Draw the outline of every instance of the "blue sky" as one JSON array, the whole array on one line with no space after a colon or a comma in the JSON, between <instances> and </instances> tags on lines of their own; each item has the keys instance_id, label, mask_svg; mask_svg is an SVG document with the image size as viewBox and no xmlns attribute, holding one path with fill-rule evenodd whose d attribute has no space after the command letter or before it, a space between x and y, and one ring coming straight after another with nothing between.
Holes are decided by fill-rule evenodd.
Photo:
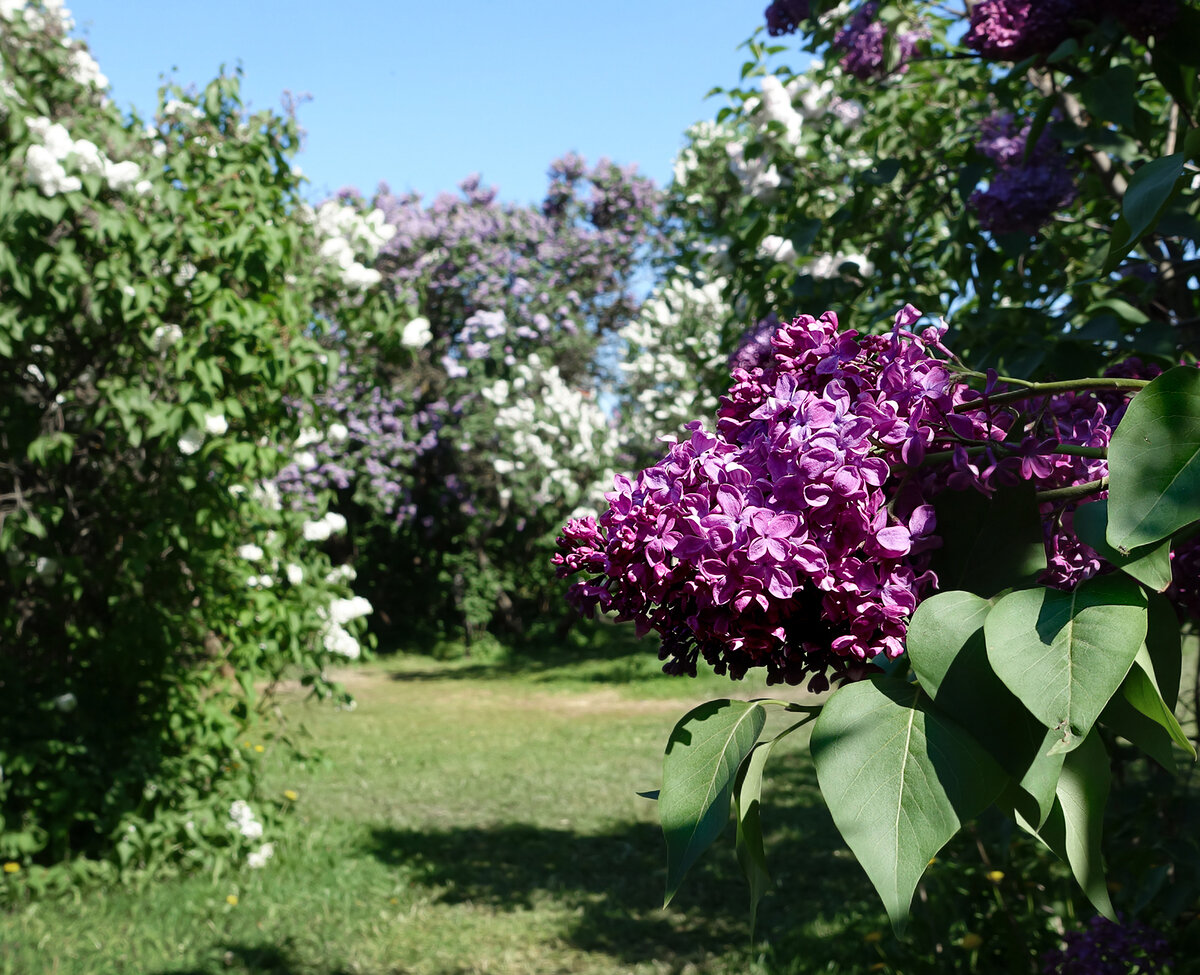
<instances>
[{"instance_id":1,"label":"blue sky","mask_svg":"<svg viewBox=\"0 0 1200 975\"><path fill-rule=\"evenodd\" d=\"M761 22L766 0L615 0L589 4L523 0L290 2L270 0L209 0L199 3L129 0L66 0L120 104L151 112L162 75L202 85L224 64L245 70L244 95L254 107L277 109L284 90L311 95L299 112L308 140L297 161L311 181L310 197L321 198L348 184L370 192L382 178L395 190L414 189L430 197L476 170L508 200L524 202L542 198L547 163L571 149L593 160L605 155L621 163L635 162L661 184L669 179L671 163L689 123L714 116L718 103L703 97L715 85L735 85L745 53L737 48Z\"/></svg>"}]
</instances>

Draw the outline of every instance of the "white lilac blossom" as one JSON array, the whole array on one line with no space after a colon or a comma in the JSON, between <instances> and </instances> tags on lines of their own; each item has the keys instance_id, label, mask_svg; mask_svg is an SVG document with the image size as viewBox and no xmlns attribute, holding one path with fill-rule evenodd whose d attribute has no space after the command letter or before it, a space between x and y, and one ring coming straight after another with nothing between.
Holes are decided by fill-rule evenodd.
<instances>
[{"instance_id":1,"label":"white lilac blossom","mask_svg":"<svg viewBox=\"0 0 1200 975\"><path fill-rule=\"evenodd\" d=\"M174 323L156 326L152 334L151 343L155 352L162 353L177 343L182 337L182 330L180 326Z\"/></svg>"},{"instance_id":2,"label":"white lilac blossom","mask_svg":"<svg viewBox=\"0 0 1200 975\"><path fill-rule=\"evenodd\" d=\"M104 175L107 183L114 192L121 192L133 188L141 179L141 171L137 164L131 161L114 162L110 160L105 162Z\"/></svg>"},{"instance_id":3,"label":"white lilac blossom","mask_svg":"<svg viewBox=\"0 0 1200 975\"><path fill-rule=\"evenodd\" d=\"M429 320L422 315L411 320L405 325L401 335L401 344L410 348L421 348L428 344L433 338Z\"/></svg>"},{"instance_id":4,"label":"white lilac blossom","mask_svg":"<svg viewBox=\"0 0 1200 975\"><path fill-rule=\"evenodd\" d=\"M334 200L324 202L310 217L320 241L318 255L339 271L340 279L346 287L361 290L380 283L382 276L378 271L367 267L357 259L361 255L367 260L375 260L381 246L395 235L396 229L385 221L383 212L377 208L364 217L353 207L343 205Z\"/></svg>"},{"instance_id":5,"label":"white lilac blossom","mask_svg":"<svg viewBox=\"0 0 1200 975\"><path fill-rule=\"evenodd\" d=\"M302 566L292 563L285 565L285 575L289 583L294 586L299 586L304 581L304 570Z\"/></svg>"},{"instance_id":6,"label":"white lilac blossom","mask_svg":"<svg viewBox=\"0 0 1200 975\"><path fill-rule=\"evenodd\" d=\"M369 601L362 596L354 596L350 598L341 598L333 600L329 608L329 617L336 624L341 625L372 613L373 609Z\"/></svg>"},{"instance_id":7,"label":"white lilac blossom","mask_svg":"<svg viewBox=\"0 0 1200 975\"><path fill-rule=\"evenodd\" d=\"M67 692L53 698L51 703L55 709L61 712L66 713L74 711L78 704L76 696L72 692Z\"/></svg>"},{"instance_id":8,"label":"white lilac blossom","mask_svg":"<svg viewBox=\"0 0 1200 975\"><path fill-rule=\"evenodd\" d=\"M821 255L817 257L805 268L814 279L831 279L844 273L856 274L861 277L870 276L874 270L874 265L864 255L835 253L831 255ZM847 272L843 270L848 266L854 269Z\"/></svg>"},{"instance_id":9,"label":"white lilac blossom","mask_svg":"<svg viewBox=\"0 0 1200 975\"><path fill-rule=\"evenodd\" d=\"M109 87L109 80L101 71L98 64L86 49L78 48L72 52L70 72L72 79L84 86L94 86L101 89Z\"/></svg>"},{"instance_id":10,"label":"white lilac blossom","mask_svg":"<svg viewBox=\"0 0 1200 975\"><path fill-rule=\"evenodd\" d=\"M745 157L745 148L740 142L732 141L725 146L730 168L741 183L745 192L758 199L763 199L771 195L782 183L782 179L775 165L763 154L748 160Z\"/></svg>"},{"instance_id":11,"label":"white lilac blossom","mask_svg":"<svg viewBox=\"0 0 1200 975\"><path fill-rule=\"evenodd\" d=\"M237 551L239 557L248 561L260 561L264 556L264 550L258 545L251 543L240 545Z\"/></svg>"},{"instance_id":12,"label":"white lilac blossom","mask_svg":"<svg viewBox=\"0 0 1200 975\"><path fill-rule=\"evenodd\" d=\"M228 429L228 424L223 414L214 414L205 416L205 429L208 434L216 436L224 435Z\"/></svg>"},{"instance_id":13,"label":"white lilac blossom","mask_svg":"<svg viewBox=\"0 0 1200 975\"><path fill-rule=\"evenodd\" d=\"M203 432L196 428L190 428L181 435L178 441L178 448L180 452L186 455L191 455L196 453L201 447L204 441L204 436Z\"/></svg>"},{"instance_id":14,"label":"white lilac blossom","mask_svg":"<svg viewBox=\"0 0 1200 975\"><path fill-rule=\"evenodd\" d=\"M248 854L247 859L247 866L252 869L259 869L265 866L268 861L274 856L274 844L270 842L263 844L256 850Z\"/></svg>"},{"instance_id":15,"label":"white lilac blossom","mask_svg":"<svg viewBox=\"0 0 1200 975\"><path fill-rule=\"evenodd\" d=\"M302 530L305 539L311 541L325 541L331 536L345 531L347 524L345 517L335 512L328 512L321 519L305 523Z\"/></svg>"},{"instance_id":16,"label":"white lilac blossom","mask_svg":"<svg viewBox=\"0 0 1200 975\"><path fill-rule=\"evenodd\" d=\"M361 647L356 639L338 623L330 621L323 631L323 645L328 652L351 659L358 659L361 654Z\"/></svg>"},{"instance_id":17,"label":"white lilac blossom","mask_svg":"<svg viewBox=\"0 0 1200 975\"><path fill-rule=\"evenodd\" d=\"M761 259L777 261L781 263L789 263L795 260L797 255L794 246L790 240L776 235L767 235L761 241L758 250L758 255Z\"/></svg>"},{"instance_id":18,"label":"white lilac blossom","mask_svg":"<svg viewBox=\"0 0 1200 975\"><path fill-rule=\"evenodd\" d=\"M250 805L245 800L236 800L231 805L229 813L230 819L229 828L238 832L247 839L260 839L263 834L263 826L256 818Z\"/></svg>"},{"instance_id":19,"label":"white lilac blossom","mask_svg":"<svg viewBox=\"0 0 1200 975\"><path fill-rule=\"evenodd\" d=\"M784 126L786 140L792 144L799 141L803 120L803 116L793 108L791 95L776 75L768 74L763 77L761 84L762 95L759 110L768 122L778 122Z\"/></svg>"},{"instance_id":20,"label":"white lilac blossom","mask_svg":"<svg viewBox=\"0 0 1200 975\"><path fill-rule=\"evenodd\" d=\"M713 391L726 376L726 359L720 344L720 324L733 318L731 310L722 297L723 279L689 281L682 268L645 301L637 318L618 332L627 349L620 364L629 400L621 405L619 428L624 448L638 454L661 450L657 443L664 437L683 435L686 423L696 417L714 414L718 401Z\"/></svg>"}]
</instances>

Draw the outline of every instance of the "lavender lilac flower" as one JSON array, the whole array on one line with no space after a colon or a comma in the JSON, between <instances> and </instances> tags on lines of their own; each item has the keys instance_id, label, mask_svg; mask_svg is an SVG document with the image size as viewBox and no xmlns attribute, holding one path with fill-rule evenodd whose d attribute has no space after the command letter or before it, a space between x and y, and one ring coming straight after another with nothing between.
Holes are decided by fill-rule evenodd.
<instances>
[{"instance_id":1,"label":"lavender lilac flower","mask_svg":"<svg viewBox=\"0 0 1200 975\"><path fill-rule=\"evenodd\" d=\"M810 15L810 5L809 0L773 0L764 13L766 21L769 36L782 36L796 31L800 24Z\"/></svg>"},{"instance_id":2,"label":"lavender lilac flower","mask_svg":"<svg viewBox=\"0 0 1200 975\"><path fill-rule=\"evenodd\" d=\"M1062 949L1042 955L1042 975L1126 975L1133 972L1150 974L1163 971L1172 961L1167 941L1160 933L1138 922L1125 920L1118 924L1098 915L1094 917L1083 930L1066 933Z\"/></svg>"},{"instance_id":3,"label":"lavender lilac flower","mask_svg":"<svg viewBox=\"0 0 1200 975\"><path fill-rule=\"evenodd\" d=\"M868 80L881 77L888 73L885 55L885 45L888 35L888 27L883 21L876 19L879 5L875 0L871 0L859 8L846 26L835 35L832 44L834 48L845 52L839 63L845 71L861 79ZM921 32L903 31L897 33L895 40L898 58L898 73L907 70L904 64L915 52L917 42L924 36Z\"/></svg>"},{"instance_id":4,"label":"lavender lilac flower","mask_svg":"<svg viewBox=\"0 0 1200 975\"><path fill-rule=\"evenodd\" d=\"M975 149L998 164L986 190L976 190L968 200L985 231L998 234L1035 232L1057 211L1069 205L1076 197L1075 182L1066 156L1062 153L1060 143L1044 128L1026 159L1026 147L1032 124L1028 121L1018 129L1016 120L1010 113L996 113L980 125L981 137Z\"/></svg>"},{"instance_id":5,"label":"lavender lilac flower","mask_svg":"<svg viewBox=\"0 0 1200 975\"><path fill-rule=\"evenodd\" d=\"M1066 39L1082 36L1107 14L1114 15L1127 30L1143 40L1169 26L1178 14L1179 0L1022 0L983 0L971 8L969 28L963 42L985 58L1001 60L1020 60L1029 56L1050 54Z\"/></svg>"},{"instance_id":6,"label":"lavender lilac flower","mask_svg":"<svg viewBox=\"0 0 1200 975\"><path fill-rule=\"evenodd\" d=\"M733 370L734 384L722 401L715 434L693 423L689 440L673 445L665 459L631 479L618 477L601 519L575 519L564 528L556 561L561 575L584 574L569 596L581 612L613 611L643 632L658 631L668 672L693 673L700 654L718 671L740 679L751 666L766 666L770 681L807 682L814 691L867 674L874 657L902 654L907 619L936 580L927 567L935 516L914 479L897 476L899 466L918 463L926 450L939 444L948 417L974 441L1004 436L984 410L953 413L967 392L935 352L942 350L940 329L911 330L921 313L906 305L890 335L861 337L854 331L839 331L836 315L802 316L774 332L772 367Z\"/></svg>"},{"instance_id":7,"label":"lavender lilac flower","mask_svg":"<svg viewBox=\"0 0 1200 975\"><path fill-rule=\"evenodd\" d=\"M909 304L897 314L892 333L875 337L841 330L832 311L778 326L771 338L772 357L748 368L734 366L732 386L722 399L714 433L693 422L689 439L673 445L662 461L631 478L618 476L601 517L570 520L563 529L554 561L561 577L579 576L568 597L587 616L598 610L660 635L664 671L693 674L701 655L717 671L740 679L750 667L765 666L769 682L807 683L814 692L872 672L871 660L902 654L908 620L921 599L937 588L928 555L939 543L932 499L945 490L976 490L986 494L1022 481L1039 490L1094 482L1107 473L1106 461L1057 452L1063 444L1106 446L1130 399L1126 393L1075 392L1027 403L1027 413L989 404L987 397L1001 388L992 377L983 393L968 388L951 367L941 328L913 329L922 315ZM1042 584L1071 587L1109 567L1072 532L1073 503L1045 502L1041 509L1049 562ZM1130 361L1122 374L1153 374L1154 370ZM933 451L947 453L949 461L923 463Z\"/></svg>"}]
</instances>

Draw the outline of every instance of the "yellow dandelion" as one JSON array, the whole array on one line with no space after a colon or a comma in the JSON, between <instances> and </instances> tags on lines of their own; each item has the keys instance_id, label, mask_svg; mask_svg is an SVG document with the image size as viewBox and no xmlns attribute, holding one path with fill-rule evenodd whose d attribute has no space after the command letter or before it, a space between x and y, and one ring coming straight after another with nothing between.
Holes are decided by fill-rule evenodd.
<instances>
[{"instance_id":1,"label":"yellow dandelion","mask_svg":"<svg viewBox=\"0 0 1200 975\"><path fill-rule=\"evenodd\" d=\"M243 747L248 748L252 747L251 746L251 742L247 740L243 742Z\"/></svg>"},{"instance_id":2,"label":"yellow dandelion","mask_svg":"<svg viewBox=\"0 0 1200 975\"><path fill-rule=\"evenodd\" d=\"M230 894L225 897L226 903L230 906L237 906L239 899L236 894Z\"/></svg>"},{"instance_id":3,"label":"yellow dandelion","mask_svg":"<svg viewBox=\"0 0 1200 975\"><path fill-rule=\"evenodd\" d=\"M960 942L961 947L967 950L974 950L982 946L983 942L983 938L979 935L975 933L967 933L962 938Z\"/></svg>"},{"instance_id":4,"label":"yellow dandelion","mask_svg":"<svg viewBox=\"0 0 1200 975\"><path fill-rule=\"evenodd\" d=\"M263 753L265 749L263 745L259 744L253 745L255 753Z\"/></svg>"},{"instance_id":5,"label":"yellow dandelion","mask_svg":"<svg viewBox=\"0 0 1200 975\"><path fill-rule=\"evenodd\" d=\"M298 793L294 790L288 789L283 792L284 798L291 802L295 802L298 798Z\"/></svg>"},{"instance_id":6,"label":"yellow dandelion","mask_svg":"<svg viewBox=\"0 0 1200 975\"><path fill-rule=\"evenodd\" d=\"M3 868L4 873L10 874L14 874L20 871L21 867L19 863L12 861L8 861L4 863Z\"/></svg>"},{"instance_id":7,"label":"yellow dandelion","mask_svg":"<svg viewBox=\"0 0 1200 975\"><path fill-rule=\"evenodd\" d=\"M873 944L880 942L883 938L882 932L878 931L870 931L864 937L864 941L868 943Z\"/></svg>"},{"instance_id":8,"label":"yellow dandelion","mask_svg":"<svg viewBox=\"0 0 1200 975\"><path fill-rule=\"evenodd\" d=\"M396 897L389 898L389 903L393 905L398 905L400 900Z\"/></svg>"},{"instance_id":9,"label":"yellow dandelion","mask_svg":"<svg viewBox=\"0 0 1200 975\"><path fill-rule=\"evenodd\" d=\"M1003 880L1005 875L1003 871L999 870L992 870L987 872L986 876L988 880L994 883L999 883Z\"/></svg>"}]
</instances>

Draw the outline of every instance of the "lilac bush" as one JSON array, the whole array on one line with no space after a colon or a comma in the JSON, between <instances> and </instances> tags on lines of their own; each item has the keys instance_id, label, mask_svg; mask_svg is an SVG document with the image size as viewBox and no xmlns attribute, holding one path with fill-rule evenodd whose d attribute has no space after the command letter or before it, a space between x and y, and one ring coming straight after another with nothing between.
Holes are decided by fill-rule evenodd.
<instances>
[{"instance_id":1,"label":"lilac bush","mask_svg":"<svg viewBox=\"0 0 1200 975\"><path fill-rule=\"evenodd\" d=\"M872 673L871 661L903 654L906 623L919 602L938 587L929 554L940 545L933 502L944 490L973 490L987 494L1023 482L1043 492L1080 487L1079 494L1049 495L1041 503L1048 562L1041 584L1068 589L1104 570L1106 563L1073 535L1070 516L1081 497L1100 496L1108 465L1102 455L1127 405L1128 391L1083 389L998 407L987 398L1004 391L992 374L983 393L967 387L965 372L942 343L945 326L914 329L922 315L910 305L897 314L891 334L866 336L839 328L836 315L802 316L769 332L772 354L747 368L735 365L732 385L720 403L715 434L691 423L690 436L633 479L618 475L601 518L576 518L564 527L555 561L562 576L582 575L569 596L581 613L608 612L659 634L667 672L694 674L698 657L737 680L751 667L765 666L770 681L806 682L813 691ZM1130 363L1117 376L1153 376L1158 370Z\"/></svg>"},{"instance_id":2,"label":"lilac bush","mask_svg":"<svg viewBox=\"0 0 1200 975\"><path fill-rule=\"evenodd\" d=\"M529 564L546 565L558 524L581 506L595 507L615 465L616 439L612 421L598 401L607 375L599 349L617 349L619 329L634 319L642 303L632 284L656 242L657 189L632 169L569 155L550 165L547 194L539 206L503 205L477 175L427 204L415 195L397 196L383 185L369 205L347 190L339 205L353 208L368 227L375 254L369 270L382 276L383 301L368 295L358 307L341 301L325 344L340 356L338 381L320 403L324 414L338 425L313 434L285 473L284 486L297 497L334 491L368 567L362 582L384 617L417 620L445 633L476 631L496 621L517 631L550 606L551 573L530 573Z\"/></svg>"}]
</instances>

